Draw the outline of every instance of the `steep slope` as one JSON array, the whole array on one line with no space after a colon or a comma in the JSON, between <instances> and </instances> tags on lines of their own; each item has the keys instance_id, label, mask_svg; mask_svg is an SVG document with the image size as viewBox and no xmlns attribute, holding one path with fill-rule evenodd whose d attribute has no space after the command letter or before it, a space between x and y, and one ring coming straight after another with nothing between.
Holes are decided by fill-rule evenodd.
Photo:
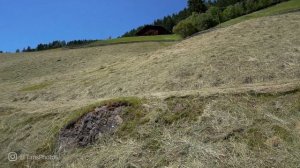
<instances>
[{"instance_id":1,"label":"steep slope","mask_svg":"<svg viewBox=\"0 0 300 168\"><path fill-rule=\"evenodd\" d=\"M248 21L190 38L178 43L160 43L154 42L125 44L69 50L55 50L33 53L0 55L0 122L1 162L8 166L41 165L50 167L52 164L64 167L122 167L161 167L165 166L176 167L180 166L191 167L241 167L245 165L256 167L296 167L300 164L298 159L300 155L299 125L300 117L299 101L300 73L300 12L272 16ZM90 106L81 108L96 102L100 106L99 101L121 96L135 96L140 97L129 101L135 108L120 116L125 120L115 134L105 136L94 145L86 148L77 148L66 153L58 153L57 132L71 121L92 110ZM60 160L52 162L48 160L7 162L7 153L13 151L22 154L54 154L59 156ZM78 160L79 155L84 157Z\"/></svg>"},{"instance_id":2,"label":"steep slope","mask_svg":"<svg viewBox=\"0 0 300 168\"><path fill-rule=\"evenodd\" d=\"M1 56L1 91L11 97L1 96L1 99L16 100L24 98L28 93L35 97L40 97L46 90L40 89L30 93L19 91L12 96L11 92L29 87L47 83L51 84L47 89L52 98L51 99L63 101L74 99L78 100L152 93L155 92L183 90L195 90L208 87L235 86L267 82L287 82L291 80L299 80L300 76L299 39L300 33L299 24L300 14L300 12L263 18L256 20L252 20L191 38L166 48L153 51L144 44L136 44L109 46L84 49L43 52L33 54Z\"/></svg>"}]
</instances>

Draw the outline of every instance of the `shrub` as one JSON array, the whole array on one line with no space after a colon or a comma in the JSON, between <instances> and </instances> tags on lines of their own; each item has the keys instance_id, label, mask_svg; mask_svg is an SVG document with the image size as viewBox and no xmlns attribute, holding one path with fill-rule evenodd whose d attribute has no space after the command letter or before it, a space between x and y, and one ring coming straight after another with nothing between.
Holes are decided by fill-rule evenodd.
<instances>
[{"instance_id":1,"label":"shrub","mask_svg":"<svg viewBox=\"0 0 300 168\"><path fill-rule=\"evenodd\" d=\"M283 2L288 0L247 0L244 2L245 12L246 13L250 13L256 11L260 9L265 8L278 3Z\"/></svg>"},{"instance_id":2,"label":"shrub","mask_svg":"<svg viewBox=\"0 0 300 168\"><path fill-rule=\"evenodd\" d=\"M202 13L204 14L200 14L196 16L195 15L194 21L194 25L197 29L199 31L205 30L210 28L218 24L218 22L213 19L212 15L211 15L207 13Z\"/></svg>"},{"instance_id":3,"label":"shrub","mask_svg":"<svg viewBox=\"0 0 300 168\"><path fill-rule=\"evenodd\" d=\"M173 28L173 32L182 36L182 37L186 37L191 35L197 32L198 31L191 21L189 20L184 20L180 22Z\"/></svg>"},{"instance_id":4,"label":"shrub","mask_svg":"<svg viewBox=\"0 0 300 168\"><path fill-rule=\"evenodd\" d=\"M246 13L249 13L258 9L258 5L256 1L254 0L247 0L245 3L245 9Z\"/></svg>"},{"instance_id":5,"label":"shrub","mask_svg":"<svg viewBox=\"0 0 300 168\"><path fill-rule=\"evenodd\" d=\"M234 5L235 11L235 15L236 17L244 15L246 12L245 11L245 7L244 9L243 3L238 3Z\"/></svg>"},{"instance_id":6,"label":"shrub","mask_svg":"<svg viewBox=\"0 0 300 168\"><path fill-rule=\"evenodd\" d=\"M217 20L217 16L215 16L215 18L208 12L206 13L199 14L197 13L193 13L190 17L185 20L180 22L179 24L174 27L173 32L182 36L182 37L186 37L191 35L197 32L208 29L218 24L219 23Z\"/></svg>"},{"instance_id":7,"label":"shrub","mask_svg":"<svg viewBox=\"0 0 300 168\"><path fill-rule=\"evenodd\" d=\"M222 12L219 7L218 7L213 6L209 8L207 12L212 17L213 21L219 24L221 21L221 17L220 19L221 15Z\"/></svg>"},{"instance_id":8,"label":"shrub","mask_svg":"<svg viewBox=\"0 0 300 168\"><path fill-rule=\"evenodd\" d=\"M226 21L229 20L235 16L233 16L234 12L234 7L231 5L227 7L222 13L222 21Z\"/></svg>"},{"instance_id":9,"label":"shrub","mask_svg":"<svg viewBox=\"0 0 300 168\"><path fill-rule=\"evenodd\" d=\"M258 4L258 8L263 8L271 5L272 3L273 5L273 0L259 0Z\"/></svg>"},{"instance_id":10,"label":"shrub","mask_svg":"<svg viewBox=\"0 0 300 168\"><path fill-rule=\"evenodd\" d=\"M236 3L238 4L228 6L223 12L222 15L222 21L226 21L237 17L243 15L245 13L242 3Z\"/></svg>"}]
</instances>

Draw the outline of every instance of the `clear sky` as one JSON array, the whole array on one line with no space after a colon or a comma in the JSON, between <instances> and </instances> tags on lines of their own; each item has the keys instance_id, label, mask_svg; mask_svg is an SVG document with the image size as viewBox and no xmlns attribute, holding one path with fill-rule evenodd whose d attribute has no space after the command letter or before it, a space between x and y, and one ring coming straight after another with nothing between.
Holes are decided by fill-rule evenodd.
<instances>
[{"instance_id":1,"label":"clear sky","mask_svg":"<svg viewBox=\"0 0 300 168\"><path fill-rule=\"evenodd\" d=\"M27 46L35 47L39 43L47 43L56 40L65 40L67 41L79 39L105 39L110 36L115 37L119 36L131 29L141 25L148 24L157 19L172 13L177 12L186 7L186 0L0 0L0 50L5 51L14 51L18 48L21 49Z\"/></svg>"}]
</instances>

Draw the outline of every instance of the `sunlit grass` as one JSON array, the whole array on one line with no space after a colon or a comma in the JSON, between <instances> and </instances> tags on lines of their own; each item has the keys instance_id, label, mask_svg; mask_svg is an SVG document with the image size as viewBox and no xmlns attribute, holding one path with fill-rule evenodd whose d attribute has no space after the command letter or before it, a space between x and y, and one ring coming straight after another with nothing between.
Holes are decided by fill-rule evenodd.
<instances>
[{"instance_id":1,"label":"sunlit grass","mask_svg":"<svg viewBox=\"0 0 300 168\"><path fill-rule=\"evenodd\" d=\"M179 35L173 34L169 35L165 35L149 36L143 36L125 37L112 39L106 40L100 40L98 41L85 46L85 47L96 46L106 45L115 44L129 43L136 42L158 42L173 41L177 41L182 39Z\"/></svg>"}]
</instances>

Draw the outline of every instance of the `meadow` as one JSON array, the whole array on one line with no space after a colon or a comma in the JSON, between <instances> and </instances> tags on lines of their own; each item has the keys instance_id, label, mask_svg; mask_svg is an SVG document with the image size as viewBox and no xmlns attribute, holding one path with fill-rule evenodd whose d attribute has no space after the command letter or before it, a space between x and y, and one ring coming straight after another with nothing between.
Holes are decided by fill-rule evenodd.
<instances>
[{"instance_id":1,"label":"meadow","mask_svg":"<svg viewBox=\"0 0 300 168\"><path fill-rule=\"evenodd\" d=\"M300 19L300 11L278 14L277 12L299 9L299 1L289 1L261 11L228 23L224 27L183 40L174 35L146 37L123 38L96 42L90 46L73 49L64 48L30 53L0 54L0 167L125 167L299 167L300 149ZM61 149L59 138L60 130L75 121L79 121L86 114L100 107L124 102L128 105L120 115L122 119L114 133L101 136L96 142L85 147L76 147L66 150ZM15 152L19 155L56 155L60 160L20 160L9 162L6 155L10 152Z\"/></svg>"}]
</instances>

